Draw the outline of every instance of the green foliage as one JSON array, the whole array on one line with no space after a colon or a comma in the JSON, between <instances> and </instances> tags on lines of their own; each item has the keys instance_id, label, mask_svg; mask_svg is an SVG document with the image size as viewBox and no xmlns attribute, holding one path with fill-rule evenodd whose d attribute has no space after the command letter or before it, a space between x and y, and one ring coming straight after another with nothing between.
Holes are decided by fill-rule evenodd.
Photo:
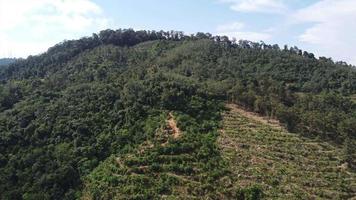
<instances>
[{"instance_id":1,"label":"green foliage","mask_svg":"<svg viewBox=\"0 0 356 200\"><path fill-rule=\"evenodd\" d=\"M343 143L344 147L344 159L348 164L351 168L356 169L356 152L355 148L356 144L356 131L355 133L356 127L356 122L355 118L348 118L341 121L343 122L338 123L338 131L342 134L344 139Z\"/></svg>"},{"instance_id":2,"label":"green foliage","mask_svg":"<svg viewBox=\"0 0 356 200\"><path fill-rule=\"evenodd\" d=\"M225 175L225 166L214 143L221 118L222 102L230 101L267 116L280 119L291 131L314 137L320 137L344 145L347 156L353 154L350 150L354 143L353 123L346 121L355 119L355 105L344 95L354 95L356 90L356 73L354 67L322 58L317 59L311 54L295 48L281 50L278 46L244 41L234 42L222 37L201 33L187 37L180 32L133 31L129 29L114 31L109 29L78 40L65 41L49 49L46 53L21 60L0 69L0 199L68 199L79 198L85 177L94 174L113 155L127 155L139 149L141 145L156 138L155 134L166 118L166 114L173 111L180 129L186 134L181 140L170 142L168 146L156 149L142 159L127 161L133 165L138 162L150 163L149 177L124 178L124 182L148 184L148 188L140 188L133 184L120 192L142 193L136 198L151 198L156 194L173 193L172 187L181 184L171 176L152 177L154 173L166 170L189 175L194 173L192 162L205 172L197 175L197 180L201 185L187 193L202 194L215 198L221 188L214 188L212 184ZM183 155L170 165L162 167L158 161L159 155L177 155ZM107 176L94 195L109 184L119 186L122 180ZM252 190L247 194L252 198L259 196L258 191ZM192 158L183 156L189 151L194 153ZM239 190L230 188L229 195Z\"/></svg>"}]
</instances>

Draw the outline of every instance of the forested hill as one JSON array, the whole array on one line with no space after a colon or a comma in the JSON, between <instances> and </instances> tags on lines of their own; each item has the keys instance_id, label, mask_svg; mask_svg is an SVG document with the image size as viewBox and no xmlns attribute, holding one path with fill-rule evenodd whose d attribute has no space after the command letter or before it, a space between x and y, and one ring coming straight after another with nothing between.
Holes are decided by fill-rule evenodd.
<instances>
[{"instance_id":1,"label":"forested hill","mask_svg":"<svg viewBox=\"0 0 356 200\"><path fill-rule=\"evenodd\" d=\"M270 45L263 43L256 43L248 41L230 41L226 36L213 36L210 34L199 33L188 37L181 32L171 31L172 32L139 31L129 30L106 30L92 36L83 38L78 40L65 41L52 47L44 54L37 56L30 56L29 58L18 63L2 73L2 79L7 79L11 77L18 78L34 76L38 77L42 77L58 70L62 70L62 66L83 52L93 49L100 46L111 45L118 47L131 47L140 43L156 41L160 41L169 42L171 47L183 46L177 49L189 48L194 51L198 49L202 53L208 53L207 50L212 50L210 60L204 61L212 65L215 61L215 68L223 68L226 70L220 73L225 73L233 66L237 66L233 73L239 72L249 75L261 77L266 76L270 77L286 84L290 83L293 89L304 92L337 91L343 94L351 94L355 89L355 68L344 62L338 62L334 63L330 58L321 57L317 59L314 54L303 51L295 47L291 47L285 46L281 48L277 45ZM214 76L210 77L205 77L198 73L201 78L215 78ZM194 47L195 42L200 45ZM224 61L229 63L216 63Z\"/></svg>"},{"instance_id":2,"label":"forested hill","mask_svg":"<svg viewBox=\"0 0 356 200\"><path fill-rule=\"evenodd\" d=\"M231 198L249 199L259 198L263 192L257 187L236 188L228 186L224 177L231 177L225 161L220 154L216 141L221 123L221 113L225 110L224 103L234 103L247 110L279 120L289 131L310 138L317 138L344 149L343 160L351 170L355 167L356 107L352 100L356 93L356 72L355 67L323 57L317 58L312 54L299 49L246 41L231 41L226 37L200 33L188 36L180 32L135 31L130 30L106 30L78 40L65 41L49 49L46 53L21 60L0 69L0 199L71 199L80 198L84 192L95 199L111 199L117 191L111 191L109 186L127 183L127 187L119 187L123 194L136 193L141 195L127 197L135 199L156 198L171 194L173 186L179 184L175 178L157 175L162 170L168 170L194 177L195 182L200 184L186 195L205 196L212 199ZM136 160L130 156L151 142L160 144L159 133L167 131L164 127L170 112L183 133L182 140L172 141L156 146L146 154L153 172L149 178L135 177L123 181L103 176L106 164L117 156L127 159L132 166L146 161L139 155ZM176 155L164 169L155 162L168 155ZM91 187L90 179L100 186ZM346 197L352 196L348 190ZM141 169L134 174L143 173Z\"/></svg>"}]
</instances>

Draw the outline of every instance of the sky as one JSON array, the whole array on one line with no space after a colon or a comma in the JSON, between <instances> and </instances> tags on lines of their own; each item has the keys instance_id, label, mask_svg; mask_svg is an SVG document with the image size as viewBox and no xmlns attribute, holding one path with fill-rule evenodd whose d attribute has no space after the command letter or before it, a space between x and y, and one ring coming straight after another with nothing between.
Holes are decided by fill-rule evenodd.
<instances>
[{"instance_id":1,"label":"sky","mask_svg":"<svg viewBox=\"0 0 356 200\"><path fill-rule=\"evenodd\" d=\"M104 29L132 28L136 30L177 30L190 34L198 32L208 32L214 35L225 35L231 38L244 39L254 41L263 41L270 44L278 44L282 47L286 44L290 46L295 46L319 56L331 57L335 61L345 61L356 66L356 0L0 0L0 57L21 57L25 58L29 55L34 55L44 52L50 47L64 40L76 39L96 33Z\"/></svg>"}]
</instances>

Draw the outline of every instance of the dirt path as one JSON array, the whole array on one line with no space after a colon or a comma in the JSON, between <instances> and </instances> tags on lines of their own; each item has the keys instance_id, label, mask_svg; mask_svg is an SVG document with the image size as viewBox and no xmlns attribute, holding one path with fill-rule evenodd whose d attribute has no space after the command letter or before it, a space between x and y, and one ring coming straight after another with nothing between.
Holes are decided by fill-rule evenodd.
<instances>
[{"instance_id":1,"label":"dirt path","mask_svg":"<svg viewBox=\"0 0 356 200\"><path fill-rule=\"evenodd\" d=\"M178 129L177 124L172 113L170 111L169 115L168 122L169 127L171 128L173 132L172 135L173 133L173 138L176 139L180 137L181 136L181 132L179 128Z\"/></svg>"},{"instance_id":2,"label":"dirt path","mask_svg":"<svg viewBox=\"0 0 356 200\"><path fill-rule=\"evenodd\" d=\"M170 176L172 176L182 180L186 182L194 183L198 185L202 184L201 183L194 180L189 179L189 177L187 176L178 175L170 172L165 173Z\"/></svg>"},{"instance_id":3,"label":"dirt path","mask_svg":"<svg viewBox=\"0 0 356 200\"><path fill-rule=\"evenodd\" d=\"M281 125L279 121L275 119L271 119L263 116L261 116L253 112L250 112L243 109L238 106L239 105L233 104L227 104L226 106L230 109L234 111L239 113L244 116L255 121L257 121L266 125L268 125L274 128L280 129L281 130L285 130L285 128Z\"/></svg>"}]
</instances>

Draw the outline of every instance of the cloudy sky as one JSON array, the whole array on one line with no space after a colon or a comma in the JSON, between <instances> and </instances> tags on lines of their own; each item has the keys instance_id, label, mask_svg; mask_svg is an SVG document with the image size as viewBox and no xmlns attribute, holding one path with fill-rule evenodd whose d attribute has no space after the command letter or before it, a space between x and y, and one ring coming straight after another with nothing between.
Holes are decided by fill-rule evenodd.
<instances>
[{"instance_id":1,"label":"cloudy sky","mask_svg":"<svg viewBox=\"0 0 356 200\"><path fill-rule=\"evenodd\" d=\"M320 56L332 57L336 61L343 60L356 66L356 0L0 0L0 57L25 57L43 52L49 47L66 39L75 39L85 36L89 36L93 33L108 28L114 29L123 28L158 30L181 30L188 34L200 31L255 41L262 41L274 44L296 46Z\"/></svg>"}]
</instances>

